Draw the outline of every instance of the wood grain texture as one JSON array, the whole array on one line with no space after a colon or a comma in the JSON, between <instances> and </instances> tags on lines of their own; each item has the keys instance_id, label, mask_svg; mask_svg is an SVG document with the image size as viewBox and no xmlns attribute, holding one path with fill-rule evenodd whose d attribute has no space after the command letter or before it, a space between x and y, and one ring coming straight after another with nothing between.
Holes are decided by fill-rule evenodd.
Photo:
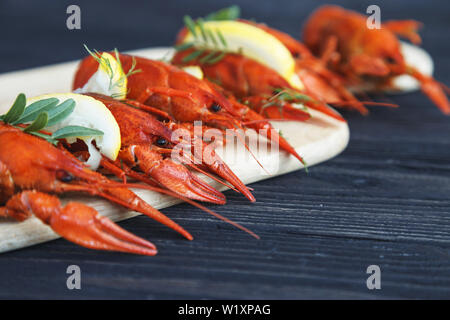
<instances>
[{"instance_id":1,"label":"wood grain texture","mask_svg":"<svg viewBox=\"0 0 450 320\"><path fill-rule=\"evenodd\" d=\"M188 228L197 237L193 242L186 241L142 216L123 222L121 226L141 236L152 240L160 249L159 256L151 258L89 251L61 240L5 254L0 256L0 298L149 298L276 298L338 298L374 299L381 298L449 298L450 270L450 119L441 115L421 93L377 98L396 102L402 106L396 110L374 107L368 118L346 112L352 134L349 146L339 157L311 169L309 174L298 172L253 184L258 202L251 205L233 192L226 192L230 202L224 207L211 206L218 212L247 225L263 237L258 242L184 204L163 210L171 217ZM56 56L50 48L39 48L32 61L12 35L0 35L7 48L1 47L0 70L10 70L75 59L80 55L79 43L88 41L97 47L121 47L125 49L170 44L183 14L202 15L226 4L221 1L207 3L201 1L150 4L142 2L124 15L119 3L113 3L108 20L97 21L92 12L100 12L100 5L79 1L87 18L80 35L59 29L64 17L45 19L37 30L38 40L49 36L48 44L58 40L64 45ZM450 69L448 33L448 4L443 1L429 1L426 6L420 1L379 1L383 18L415 18L424 21L424 46L435 59L436 77L450 85ZM297 36L300 22L314 8L320 4L316 1L279 1L257 4L247 1L241 2L245 15L271 22L276 26ZM24 11L10 2L2 4L0 27L10 22L10 29L21 35L22 29L11 16L20 14L33 17L40 11L35 8ZM67 291L65 270L69 264L78 264L82 270L82 290ZM366 288L366 267L378 263L382 272L382 290L370 291ZM345 6L364 11L369 2L344 1ZM64 1L58 8L51 2L42 1L40 10L64 10ZM141 32L150 25L167 26L167 32ZM119 15L126 25L117 25ZM118 37L112 32L123 32Z\"/></svg>"}]
</instances>

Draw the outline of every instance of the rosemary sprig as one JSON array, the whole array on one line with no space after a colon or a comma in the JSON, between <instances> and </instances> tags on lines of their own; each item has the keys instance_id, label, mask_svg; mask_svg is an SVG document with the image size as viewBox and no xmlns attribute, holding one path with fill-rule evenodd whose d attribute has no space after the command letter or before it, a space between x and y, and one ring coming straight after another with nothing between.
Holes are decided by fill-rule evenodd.
<instances>
[{"instance_id":1,"label":"rosemary sprig","mask_svg":"<svg viewBox=\"0 0 450 320\"><path fill-rule=\"evenodd\" d=\"M141 69L136 69L136 61L134 57L132 59L132 64L129 70L126 74L123 69L120 58L117 48L114 49L114 53L116 61L121 72L120 71L121 76L116 80L114 82L115 75L115 71L112 66L109 60L103 57L101 53L94 49L93 51L88 48L86 44L84 44L84 47L89 54L105 69L108 75L109 79L109 90L111 90L115 87L123 86L124 81L130 76L134 74L138 73L142 71Z\"/></svg>"},{"instance_id":2,"label":"rosemary sprig","mask_svg":"<svg viewBox=\"0 0 450 320\"><path fill-rule=\"evenodd\" d=\"M277 97L277 99L286 101L299 102L307 102L312 101L312 98L309 96L288 88L275 88L273 91L276 93L274 97Z\"/></svg>"},{"instance_id":3,"label":"rosemary sprig","mask_svg":"<svg viewBox=\"0 0 450 320\"><path fill-rule=\"evenodd\" d=\"M228 44L220 29L213 30L205 27L205 21L234 20L238 18L240 14L240 9L236 6L232 6L221 10L217 12L209 14L204 18L200 18L194 21L190 16L184 16L184 23L186 27L192 35L193 39L192 41L175 46L175 51L185 51L194 48L192 52L183 58L182 61L186 63L199 58L199 62L203 64L215 64L224 58L227 53L232 53L241 52L243 48L240 48L235 52L229 49Z\"/></svg>"},{"instance_id":4,"label":"rosemary sprig","mask_svg":"<svg viewBox=\"0 0 450 320\"><path fill-rule=\"evenodd\" d=\"M57 144L59 139L71 137L92 136L101 136L105 133L99 130L78 126L68 126L60 128L51 134L47 134L40 132L46 128L56 125L68 117L74 110L76 102L72 99L68 99L59 104L59 100L55 98L43 99L35 102L26 107L26 98L24 94L20 92L12 106L6 114L0 116L0 120L27 133L41 138L55 145ZM25 127L24 125L32 122Z\"/></svg>"},{"instance_id":5,"label":"rosemary sprig","mask_svg":"<svg viewBox=\"0 0 450 320\"><path fill-rule=\"evenodd\" d=\"M195 21L189 16L184 16L184 22L193 37L193 41L188 42L175 46L175 51L185 51L194 48L194 51L182 58L182 61L186 63L193 60L198 59L201 63L208 64L212 64L221 60L226 55L223 53L227 52L228 45L220 30L213 30L205 28L204 21L201 17Z\"/></svg>"},{"instance_id":6,"label":"rosemary sprig","mask_svg":"<svg viewBox=\"0 0 450 320\"><path fill-rule=\"evenodd\" d=\"M211 21L230 20L235 20L239 18L240 16L240 7L236 5L232 5L232 6L225 8L209 14L203 19L206 21Z\"/></svg>"},{"instance_id":7,"label":"rosemary sprig","mask_svg":"<svg viewBox=\"0 0 450 320\"><path fill-rule=\"evenodd\" d=\"M273 106L277 106L281 115L282 113L282 109L285 102L290 102L294 103L296 102L300 103L304 102L313 101L311 97L288 88L275 88L273 91L275 94L266 101L268 102L261 106L260 114L268 107ZM303 111L308 112L308 110L305 106L301 106Z\"/></svg>"}]
</instances>

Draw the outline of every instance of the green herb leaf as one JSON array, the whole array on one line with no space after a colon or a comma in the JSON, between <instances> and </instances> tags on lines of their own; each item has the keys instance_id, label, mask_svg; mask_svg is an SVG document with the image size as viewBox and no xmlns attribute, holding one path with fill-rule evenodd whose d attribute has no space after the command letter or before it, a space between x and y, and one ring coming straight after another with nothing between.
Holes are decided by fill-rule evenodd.
<instances>
[{"instance_id":1,"label":"green herb leaf","mask_svg":"<svg viewBox=\"0 0 450 320\"><path fill-rule=\"evenodd\" d=\"M201 55L205 51L204 49L200 49L200 50L195 51L184 57L183 57L182 61L184 62L188 62L194 60Z\"/></svg>"},{"instance_id":2,"label":"green herb leaf","mask_svg":"<svg viewBox=\"0 0 450 320\"><path fill-rule=\"evenodd\" d=\"M220 52L217 56L213 58L208 60L207 63L210 64L214 64L218 62L223 59L226 55L228 53L224 52Z\"/></svg>"},{"instance_id":3,"label":"green herb leaf","mask_svg":"<svg viewBox=\"0 0 450 320\"><path fill-rule=\"evenodd\" d=\"M222 9L218 11L209 14L203 19L206 21L211 21L230 20L235 20L239 18L240 16L240 7L236 5L234 5L227 8Z\"/></svg>"},{"instance_id":4,"label":"green herb leaf","mask_svg":"<svg viewBox=\"0 0 450 320\"><path fill-rule=\"evenodd\" d=\"M312 101L312 98L307 95L298 92L291 89L285 88L276 88L272 91L276 92L276 96L275 94L271 99L285 100L288 101L304 101L302 102Z\"/></svg>"},{"instance_id":5,"label":"green herb leaf","mask_svg":"<svg viewBox=\"0 0 450 320\"><path fill-rule=\"evenodd\" d=\"M201 64L206 63L214 57L217 53L216 51L212 51L210 52L206 55L200 59L199 60L199 61Z\"/></svg>"},{"instance_id":6,"label":"green herb leaf","mask_svg":"<svg viewBox=\"0 0 450 320\"><path fill-rule=\"evenodd\" d=\"M200 18L199 18L196 23L196 24L200 30L203 40L203 41L207 43L208 42L208 38L206 30L205 31L203 20Z\"/></svg>"},{"instance_id":7,"label":"green herb leaf","mask_svg":"<svg viewBox=\"0 0 450 320\"><path fill-rule=\"evenodd\" d=\"M103 136L104 134L102 131L85 127L79 126L67 126L60 129L53 133L52 138L53 139L61 139L71 137L97 136Z\"/></svg>"},{"instance_id":8,"label":"green herb leaf","mask_svg":"<svg viewBox=\"0 0 450 320\"><path fill-rule=\"evenodd\" d=\"M185 17L184 15L184 22L186 26L195 38L196 37L197 37L196 29L196 25L192 18L190 16L186 15Z\"/></svg>"},{"instance_id":9,"label":"green herb leaf","mask_svg":"<svg viewBox=\"0 0 450 320\"><path fill-rule=\"evenodd\" d=\"M207 31L206 29L206 32L208 36L208 37L212 42L215 47L219 47L217 46L219 45L217 39L216 41L216 37L215 37L213 32L212 31L208 29Z\"/></svg>"},{"instance_id":10,"label":"green herb leaf","mask_svg":"<svg viewBox=\"0 0 450 320\"><path fill-rule=\"evenodd\" d=\"M210 52L206 56L201 58L200 63L206 63L211 64L216 63L226 56L226 54L232 52L226 49L228 46L227 42L220 29L212 30L205 28L204 19L200 18L195 21L189 16L185 16L184 20L186 27L190 32L194 38L193 41L174 46L176 51L184 51L193 47L195 47L194 51L182 59L182 62L189 62L201 56L206 51ZM220 14L223 17L228 14L234 12L233 15L239 12L239 8L234 6L223 10ZM212 18L207 20L213 20Z\"/></svg>"},{"instance_id":11,"label":"green herb leaf","mask_svg":"<svg viewBox=\"0 0 450 320\"><path fill-rule=\"evenodd\" d=\"M178 45L177 45L173 48L177 51L184 51L188 49L189 49L194 46L194 43L192 42L188 42Z\"/></svg>"},{"instance_id":12,"label":"green herb leaf","mask_svg":"<svg viewBox=\"0 0 450 320\"><path fill-rule=\"evenodd\" d=\"M49 117L47 126L52 126L60 122L68 117L73 111L75 107L75 101L72 99L67 99L65 101L49 111Z\"/></svg>"},{"instance_id":13,"label":"green herb leaf","mask_svg":"<svg viewBox=\"0 0 450 320\"><path fill-rule=\"evenodd\" d=\"M27 132L30 134L36 136L45 140L54 145L57 145L58 141L59 140L52 139L52 137L46 134L45 134L38 132Z\"/></svg>"},{"instance_id":14,"label":"green herb leaf","mask_svg":"<svg viewBox=\"0 0 450 320\"><path fill-rule=\"evenodd\" d=\"M55 98L48 98L50 99L45 99L37 101L31 104L27 107L26 107L24 112L20 118L12 124L14 124L25 123L33 121L37 118L40 113L50 110L58 104L59 100Z\"/></svg>"},{"instance_id":15,"label":"green herb leaf","mask_svg":"<svg viewBox=\"0 0 450 320\"><path fill-rule=\"evenodd\" d=\"M47 125L48 121L48 113L46 112L41 112L36 118L30 125L23 130L23 131L28 133L31 132L36 132L42 130Z\"/></svg>"},{"instance_id":16,"label":"green herb leaf","mask_svg":"<svg viewBox=\"0 0 450 320\"><path fill-rule=\"evenodd\" d=\"M222 44L225 48L229 46L228 45L227 42L225 38L219 28L218 30L217 28L216 32Z\"/></svg>"},{"instance_id":17,"label":"green herb leaf","mask_svg":"<svg viewBox=\"0 0 450 320\"><path fill-rule=\"evenodd\" d=\"M24 112L26 104L26 98L24 94L20 93L16 98L16 99L9 111L3 116L3 121L8 124L14 122L20 118Z\"/></svg>"}]
</instances>

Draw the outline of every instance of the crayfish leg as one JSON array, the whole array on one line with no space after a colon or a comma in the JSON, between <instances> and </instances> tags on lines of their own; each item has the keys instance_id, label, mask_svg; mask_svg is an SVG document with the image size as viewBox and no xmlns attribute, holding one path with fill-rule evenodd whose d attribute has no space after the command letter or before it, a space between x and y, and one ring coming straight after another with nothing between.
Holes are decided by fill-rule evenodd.
<instances>
[{"instance_id":1,"label":"crayfish leg","mask_svg":"<svg viewBox=\"0 0 450 320\"><path fill-rule=\"evenodd\" d=\"M407 69L407 73L411 75L420 82L421 89L424 94L446 115L450 115L450 103L444 90L442 85L437 81L434 78L424 75L412 67L408 66Z\"/></svg>"},{"instance_id":2,"label":"crayfish leg","mask_svg":"<svg viewBox=\"0 0 450 320\"><path fill-rule=\"evenodd\" d=\"M14 182L11 174L9 170L6 165L2 162L0 160L0 204L4 203L13 195L15 191Z\"/></svg>"},{"instance_id":3,"label":"crayfish leg","mask_svg":"<svg viewBox=\"0 0 450 320\"><path fill-rule=\"evenodd\" d=\"M419 45L422 41L420 35L418 34L418 30L423 24L419 22L414 20L393 20L382 23L382 26L397 35L403 37L407 39L414 44Z\"/></svg>"}]
</instances>

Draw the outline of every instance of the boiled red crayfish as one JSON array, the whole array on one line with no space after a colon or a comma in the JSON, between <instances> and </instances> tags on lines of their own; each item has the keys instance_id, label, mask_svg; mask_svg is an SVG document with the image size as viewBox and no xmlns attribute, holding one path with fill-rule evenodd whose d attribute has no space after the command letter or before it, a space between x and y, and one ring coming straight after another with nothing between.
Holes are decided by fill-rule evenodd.
<instances>
[{"instance_id":1,"label":"boiled red crayfish","mask_svg":"<svg viewBox=\"0 0 450 320\"><path fill-rule=\"evenodd\" d=\"M95 196L99 196L127 208L144 214L169 227L178 232L188 239L192 239L191 235L180 226L149 205L125 186L110 180L98 173L90 170L67 151L57 148L46 141L25 133L21 130L0 122L0 205L0 216L21 221L26 219L33 214L59 234L68 240L88 248L121 251L140 254L153 255L157 252L155 246L149 242L133 235L119 227L107 218L100 215L93 209L83 204L72 202L63 207L57 198L48 193L62 194L68 192L82 192Z\"/></svg>"},{"instance_id":2,"label":"boiled red crayfish","mask_svg":"<svg viewBox=\"0 0 450 320\"><path fill-rule=\"evenodd\" d=\"M286 89L296 92L300 92L295 89L277 72L255 60L238 53L228 53L220 60L211 64L202 59L210 53L207 51L186 63L184 59L196 49L177 51L171 62L177 65L197 65L201 67L206 77L221 85L225 89L231 91L237 98L241 99L258 112L270 118L284 118L302 121L309 119L309 114L292 106L289 102L284 101L280 108L280 103L269 103L268 99L277 94L273 89ZM368 112L362 103L349 91L345 88L343 79L325 67L325 63L320 59L314 57L307 47L287 34L262 24L240 19L240 22L250 24L265 31L275 37L289 50L296 62L296 73L306 88L301 91L303 94L301 99L294 99L290 102L302 103L338 119L343 120L322 103L327 103L356 109L364 114ZM176 44L182 44L187 34L187 28L183 28L178 34ZM373 102L364 102L369 105Z\"/></svg>"},{"instance_id":3,"label":"boiled red crayfish","mask_svg":"<svg viewBox=\"0 0 450 320\"><path fill-rule=\"evenodd\" d=\"M423 92L437 105L444 114L450 114L450 104L444 91L446 87L431 77L422 74L413 66L407 65L401 51L401 46L397 36L405 37L415 43L420 43L420 37L417 33L420 23L412 20L400 21L390 21L382 24L380 29L369 29L366 22L368 17L353 11L347 10L337 6L323 6L315 11L309 18L305 24L303 32L304 43L315 55L334 54L336 58L329 62L329 67L339 73L349 85L370 84L378 90L389 89L392 85L393 77L405 74L412 76L419 81Z\"/></svg>"},{"instance_id":4,"label":"boiled red crayfish","mask_svg":"<svg viewBox=\"0 0 450 320\"><path fill-rule=\"evenodd\" d=\"M128 91L127 98L161 110L177 121L182 122L188 122L201 121L206 125L216 128L223 129L251 128L258 131L265 130L270 141L278 141L280 147L302 161L303 160L286 140L278 135L267 119L236 100L225 96L217 86L206 80L201 80L176 67L160 61L120 54L120 61L126 74L134 65L140 72L128 76ZM75 76L73 87L75 89L81 88L97 70L98 62L90 55L82 61ZM238 190L241 186L234 185ZM234 181L228 180L232 185Z\"/></svg>"},{"instance_id":5,"label":"boiled red crayfish","mask_svg":"<svg viewBox=\"0 0 450 320\"><path fill-rule=\"evenodd\" d=\"M121 133L121 149L117 160L113 163L104 158L101 165L115 172L123 173L151 185L155 185L152 181L180 195L191 199L221 204L225 204L225 196L192 173L183 165L170 160L171 148L179 142L174 140L172 131L154 116L134 106L103 95L89 93L89 95L100 101L111 111L119 126ZM141 175L131 168L138 169L146 175Z\"/></svg>"}]
</instances>

